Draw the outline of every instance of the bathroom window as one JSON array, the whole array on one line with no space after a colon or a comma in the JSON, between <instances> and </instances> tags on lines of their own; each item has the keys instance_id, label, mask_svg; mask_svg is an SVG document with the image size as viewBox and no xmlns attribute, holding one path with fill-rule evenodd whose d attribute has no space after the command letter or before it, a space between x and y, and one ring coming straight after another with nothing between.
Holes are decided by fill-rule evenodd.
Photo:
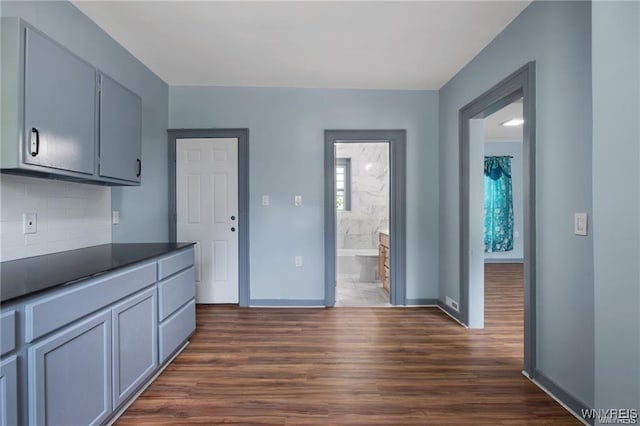
<instances>
[{"instance_id":1,"label":"bathroom window","mask_svg":"<svg viewBox=\"0 0 640 426\"><path fill-rule=\"evenodd\" d=\"M336 211L347 211L351 210L351 176L350 169L351 163L349 158L337 158L335 168L336 205Z\"/></svg>"}]
</instances>

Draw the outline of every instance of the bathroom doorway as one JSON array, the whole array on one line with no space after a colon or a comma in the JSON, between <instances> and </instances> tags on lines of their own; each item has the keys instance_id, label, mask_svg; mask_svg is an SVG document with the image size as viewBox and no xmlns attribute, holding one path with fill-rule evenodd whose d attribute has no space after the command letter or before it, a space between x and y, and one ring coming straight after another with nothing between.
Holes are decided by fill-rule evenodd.
<instances>
[{"instance_id":1,"label":"bathroom doorway","mask_svg":"<svg viewBox=\"0 0 640 426\"><path fill-rule=\"evenodd\" d=\"M402 130L326 130L325 136L325 306L385 306L406 304L405 259L405 234L406 132Z\"/></svg>"},{"instance_id":2,"label":"bathroom doorway","mask_svg":"<svg viewBox=\"0 0 640 426\"><path fill-rule=\"evenodd\" d=\"M352 143L336 142L334 152L334 165L336 208L336 307L371 307L390 306L389 247L389 147L387 142L370 141Z\"/></svg>"}]
</instances>

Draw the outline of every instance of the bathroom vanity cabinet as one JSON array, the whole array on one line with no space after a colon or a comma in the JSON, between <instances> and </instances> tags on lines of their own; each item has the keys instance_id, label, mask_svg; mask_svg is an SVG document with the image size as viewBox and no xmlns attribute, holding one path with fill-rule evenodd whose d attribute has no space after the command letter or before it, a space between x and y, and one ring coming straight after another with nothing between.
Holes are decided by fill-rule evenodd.
<instances>
[{"instance_id":1,"label":"bathroom vanity cabinet","mask_svg":"<svg viewBox=\"0 0 640 426\"><path fill-rule=\"evenodd\" d=\"M381 281L382 281L384 290L389 294L390 288L390 252L389 235L388 233L380 232L379 235L379 246L378 269Z\"/></svg>"}]
</instances>

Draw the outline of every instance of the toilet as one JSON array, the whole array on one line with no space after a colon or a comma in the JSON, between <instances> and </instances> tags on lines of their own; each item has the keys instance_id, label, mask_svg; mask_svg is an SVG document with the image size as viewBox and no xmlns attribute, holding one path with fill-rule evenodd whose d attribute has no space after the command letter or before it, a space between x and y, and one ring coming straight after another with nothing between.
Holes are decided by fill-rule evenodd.
<instances>
[{"instance_id":1,"label":"toilet","mask_svg":"<svg viewBox=\"0 0 640 426\"><path fill-rule=\"evenodd\" d=\"M361 282L376 282L378 275L378 256L379 254L377 249L355 249L355 258L359 268L359 277Z\"/></svg>"}]
</instances>

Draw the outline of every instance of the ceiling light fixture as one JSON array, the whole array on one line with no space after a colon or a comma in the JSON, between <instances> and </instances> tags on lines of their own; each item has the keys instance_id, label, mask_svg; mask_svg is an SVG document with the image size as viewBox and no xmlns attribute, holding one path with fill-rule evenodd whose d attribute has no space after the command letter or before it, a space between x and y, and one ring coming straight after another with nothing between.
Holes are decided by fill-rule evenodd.
<instances>
[{"instance_id":1,"label":"ceiling light fixture","mask_svg":"<svg viewBox=\"0 0 640 426\"><path fill-rule=\"evenodd\" d=\"M512 119L501 123L502 126L508 127L512 127L522 125L524 122L524 120L520 118L514 118Z\"/></svg>"}]
</instances>

